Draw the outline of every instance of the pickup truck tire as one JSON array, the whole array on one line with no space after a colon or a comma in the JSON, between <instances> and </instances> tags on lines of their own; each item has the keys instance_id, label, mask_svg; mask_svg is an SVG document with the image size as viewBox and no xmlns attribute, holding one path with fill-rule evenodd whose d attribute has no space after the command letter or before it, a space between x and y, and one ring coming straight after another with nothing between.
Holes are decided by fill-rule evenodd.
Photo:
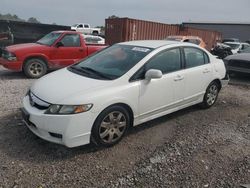
<instances>
[{"instance_id":1,"label":"pickup truck tire","mask_svg":"<svg viewBox=\"0 0 250 188\"><path fill-rule=\"evenodd\" d=\"M33 58L29 59L25 62L23 67L23 71L26 76L30 78L39 78L45 74L47 73L47 65L45 61L41 59L37 58Z\"/></svg>"}]
</instances>

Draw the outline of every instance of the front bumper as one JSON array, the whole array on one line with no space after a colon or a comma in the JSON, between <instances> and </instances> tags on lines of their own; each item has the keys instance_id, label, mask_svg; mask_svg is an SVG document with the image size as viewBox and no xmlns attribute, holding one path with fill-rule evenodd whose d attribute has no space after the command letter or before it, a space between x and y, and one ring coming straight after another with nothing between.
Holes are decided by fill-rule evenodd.
<instances>
[{"instance_id":1,"label":"front bumper","mask_svg":"<svg viewBox=\"0 0 250 188\"><path fill-rule=\"evenodd\" d=\"M96 116L94 113L90 112L81 113L72 115L54 115L44 114L45 110L40 110L35 107L31 106L28 95L23 100L23 104L24 108L23 110L23 118L25 123L30 130L35 134L41 138L48 141L55 143L64 145L68 147L74 147L90 143L90 138L92 126L94 123Z\"/></svg>"},{"instance_id":2,"label":"front bumper","mask_svg":"<svg viewBox=\"0 0 250 188\"><path fill-rule=\"evenodd\" d=\"M1 65L6 68L11 70L18 71L22 71L22 61L9 61L1 57L0 58L0 65Z\"/></svg>"}]
</instances>

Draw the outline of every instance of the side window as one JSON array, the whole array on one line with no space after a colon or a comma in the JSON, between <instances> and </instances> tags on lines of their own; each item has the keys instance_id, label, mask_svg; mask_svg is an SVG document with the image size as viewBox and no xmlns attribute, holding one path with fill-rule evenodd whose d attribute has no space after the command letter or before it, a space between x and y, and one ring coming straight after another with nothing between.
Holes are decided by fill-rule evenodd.
<instances>
[{"instance_id":1,"label":"side window","mask_svg":"<svg viewBox=\"0 0 250 188\"><path fill-rule=\"evenodd\" d=\"M242 45L242 49L245 49L249 47L248 45L244 44Z\"/></svg>"},{"instance_id":2,"label":"side window","mask_svg":"<svg viewBox=\"0 0 250 188\"><path fill-rule=\"evenodd\" d=\"M201 50L196 48L184 48L185 60L186 64L186 68L189 68L199 66L209 62L208 56Z\"/></svg>"},{"instance_id":3,"label":"side window","mask_svg":"<svg viewBox=\"0 0 250 188\"><path fill-rule=\"evenodd\" d=\"M89 25L85 24L84 23L84 28L89 28Z\"/></svg>"},{"instance_id":4,"label":"side window","mask_svg":"<svg viewBox=\"0 0 250 188\"><path fill-rule=\"evenodd\" d=\"M178 48L175 49L167 50L155 55L145 66L145 69L146 71L150 69L156 69L161 70L163 74L173 72L181 69L181 60L180 49Z\"/></svg>"},{"instance_id":5,"label":"side window","mask_svg":"<svg viewBox=\"0 0 250 188\"><path fill-rule=\"evenodd\" d=\"M83 28L83 26L84 25L80 24L76 27L79 28Z\"/></svg>"},{"instance_id":6,"label":"side window","mask_svg":"<svg viewBox=\"0 0 250 188\"><path fill-rule=\"evenodd\" d=\"M67 34L62 38L61 42L62 42L64 47L80 47L80 38L78 34Z\"/></svg>"}]
</instances>

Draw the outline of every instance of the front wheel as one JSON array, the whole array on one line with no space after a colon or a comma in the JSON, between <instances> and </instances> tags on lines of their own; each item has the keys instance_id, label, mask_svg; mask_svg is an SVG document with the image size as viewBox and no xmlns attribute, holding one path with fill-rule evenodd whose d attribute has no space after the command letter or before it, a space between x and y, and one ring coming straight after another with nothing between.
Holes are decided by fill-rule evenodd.
<instances>
[{"instance_id":1,"label":"front wheel","mask_svg":"<svg viewBox=\"0 0 250 188\"><path fill-rule=\"evenodd\" d=\"M27 60L24 65L23 70L25 75L30 78L39 78L45 74L46 74L47 70L47 66L45 62L42 60L38 58L32 58L28 60Z\"/></svg>"},{"instance_id":2,"label":"front wheel","mask_svg":"<svg viewBox=\"0 0 250 188\"><path fill-rule=\"evenodd\" d=\"M202 107L205 108L211 108L209 107L213 106L217 99L219 92L219 87L217 83L215 82L211 82L213 83L210 83L206 90L206 92L204 96L203 101L201 104Z\"/></svg>"},{"instance_id":3,"label":"front wheel","mask_svg":"<svg viewBox=\"0 0 250 188\"><path fill-rule=\"evenodd\" d=\"M126 109L121 106L111 106L100 113L95 122L92 131L92 136L95 142L99 145L106 146L106 147L111 146L117 143L121 140L130 124L130 118L128 113Z\"/></svg>"}]
</instances>

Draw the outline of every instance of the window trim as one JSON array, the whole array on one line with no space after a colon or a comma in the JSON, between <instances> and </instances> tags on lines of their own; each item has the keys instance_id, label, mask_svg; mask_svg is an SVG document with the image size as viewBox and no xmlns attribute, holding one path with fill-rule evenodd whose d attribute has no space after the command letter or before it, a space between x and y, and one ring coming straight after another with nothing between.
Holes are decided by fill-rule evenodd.
<instances>
[{"instance_id":1,"label":"window trim","mask_svg":"<svg viewBox=\"0 0 250 188\"><path fill-rule=\"evenodd\" d=\"M208 64L212 63L211 62L208 54L202 49L192 46L182 46L180 47L183 54L183 69L188 69L197 67L202 66ZM204 64L203 64L196 66L187 68L186 65L185 51L183 50L186 48L193 48L202 52L203 56ZM207 57L208 61L206 64L205 59L205 54Z\"/></svg>"},{"instance_id":2,"label":"window trim","mask_svg":"<svg viewBox=\"0 0 250 188\"><path fill-rule=\"evenodd\" d=\"M164 52L167 51L175 49L179 49L180 55L180 69L175 71L165 73L161 73L164 75L169 74L180 71L184 69L183 54L180 46L178 47L173 47L165 49L157 53L144 63L129 79L129 82L133 82L143 80L146 78L134 78L136 75L137 74L143 69L145 69L146 64L150 62L156 55L160 55L159 54Z\"/></svg>"}]
</instances>

